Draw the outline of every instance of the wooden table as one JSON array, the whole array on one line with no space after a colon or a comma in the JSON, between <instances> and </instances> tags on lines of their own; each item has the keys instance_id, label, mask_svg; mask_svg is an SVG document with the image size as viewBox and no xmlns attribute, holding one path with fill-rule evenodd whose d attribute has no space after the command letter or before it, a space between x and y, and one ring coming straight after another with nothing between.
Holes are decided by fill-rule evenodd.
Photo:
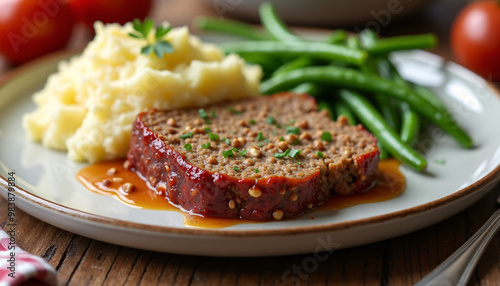
<instances>
[{"instance_id":1,"label":"wooden table","mask_svg":"<svg viewBox=\"0 0 500 286\"><path fill-rule=\"evenodd\" d=\"M284 272L296 265L300 265L309 255L257 258L221 258L186 256L146 251L113 245L84 237L56 228L18 210L17 215L18 230L17 241L20 247L45 259L58 271L59 284L86 285L137 285L234 285L287 284L283 277ZM374 285L413 285L445 259L467 240L487 219L494 212L496 195L500 190L498 185L495 190L470 208L438 224L404 236L368 245L335 251L327 260L319 263L318 268L310 273L302 273L296 276L295 284ZM382 30L382 34L390 35L433 31L440 37L440 46L434 51L447 58L451 58L447 37L453 17L466 1L445 0L434 3L421 13L403 21L394 22ZM189 0L157 2L153 15L156 20L167 19L174 25L189 24L195 14L213 14L211 5L202 5L203 1ZM469 285L500 285L500 237L497 236L485 252ZM4 226L7 218L5 199L0 199L0 226ZM2 61L0 65L0 75L13 68ZM84 41L85 37L79 37L73 44Z\"/></svg>"}]
</instances>

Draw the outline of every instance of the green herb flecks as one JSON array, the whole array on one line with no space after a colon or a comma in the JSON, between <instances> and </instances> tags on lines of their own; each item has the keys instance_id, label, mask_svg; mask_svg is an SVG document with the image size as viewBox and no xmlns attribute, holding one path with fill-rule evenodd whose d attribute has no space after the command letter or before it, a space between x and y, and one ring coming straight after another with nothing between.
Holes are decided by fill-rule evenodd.
<instances>
[{"instance_id":1,"label":"green herb flecks","mask_svg":"<svg viewBox=\"0 0 500 286\"><path fill-rule=\"evenodd\" d=\"M192 149L192 145L188 143L184 145L184 147L187 151L191 151Z\"/></svg>"},{"instance_id":2,"label":"green herb flecks","mask_svg":"<svg viewBox=\"0 0 500 286\"><path fill-rule=\"evenodd\" d=\"M213 141L216 141L220 139L219 135L214 133L209 133L209 139Z\"/></svg>"},{"instance_id":3,"label":"green herb flecks","mask_svg":"<svg viewBox=\"0 0 500 286\"><path fill-rule=\"evenodd\" d=\"M440 159L434 159L434 162L437 164L443 165L446 164L446 159L442 158Z\"/></svg>"},{"instance_id":4,"label":"green herb flecks","mask_svg":"<svg viewBox=\"0 0 500 286\"><path fill-rule=\"evenodd\" d=\"M292 134L299 135L300 133L300 129L298 127L292 126L287 126L286 129L286 133L288 134Z\"/></svg>"},{"instance_id":5,"label":"green herb flecks","mask_svg":"<svg viewBox=\"0 0 500 286\"><path fill-rule=\"evenodd\" d=\"M322 152L318 151L317 154L317 155L319 158L323 158L324 154Z\"/></svg>"},{"instance_id":6,"label":"green herb flecks","mask_svg":"<svg viewBox=\"0 0 500 286\"><path fill-rule=\"evenodd\" d=\"M204 109L200 108L198 111L200 117L204 120L206 124L210 124L209 116L208 114Z\"/></svg>"},{"instance_id":7,"label":"green herb flecks","mask_svg":"<svg viewBox=\"0 0 500 286\"><path fill-rule=\"evenodd\" d=\"M242 114L242 112L233 108L234 107L228 107L227 110L232 113L235 114Z\"/></svg>"},{"instance_id":8,"label":"green herb flecks","mask_svg":"<svg viewBox=\"0 0 500 286\"><path fill-rule=\"evenodd\" d=\"M287 149L285 152L281 153L276 153L275 152L274 157L279 158L283 158L287 156L291 158L295 158L300 155L302 151L301 150L293 149Z\"/></svg>"},{"instance_id":9,"label":"green herb flecks","mask_svg":"<svg viewBox=\"0 0 500 286\"><path fill-rule=\"evenodd\" d=\"M156 30L154 36L154 41L151 42L148 37L149 33L150 33L154 26L154 21L150 19L146 19L143 23L138 19L133 20L133 26L134 32L128 34L130 35L128 36L138 39L146 40L147 44L141 48L141 53L148 56L153 52L158 58L162 58L166 54L174 52L174 49L170 42L163 39L163 37L173 28L170 26L167 27L163 26L159 26Z\"/></svg>"},{"instance_id":10,"label":"green herb flecks","mask_svg":"<svg viewBox=\"0 0 500 286\"><path fill-rule=\"evenodd\" d=\"M224 157L225 158L227 158L231 156L234 156L233 150L231 149L225 151L223 151L222 154Z\"/></svg>"},{"instance_id":11,"label":"green herb flecks","mask_svg":"<svg viewBox=\"0 0 500 286\"><path fill-rule=\"evenodd\" d=\"M331 142L332 140L332 136L330 132L326 132L326 131L322 133L321 138L324 141Z\"/></svg>"},{"instance_id":12,"label":"green herb flecks","mask_svg":"<svg viewBox=\"0 0 500 286\"><path fill-rule=\"evenodd\" d=\"M193 132L189 132L184 134L183 134L179 136L180 139L184 139L189 138L192 136L193 136Z\"/></svg>"},{"instance_id":13,"label":"green herb flecks","mask_svg":"<svg viewBox=\"0 0 500 286\"><path fill-rule=\"evenodd\" d=\"M276 121L274 117L270 115L268 115L266 119L266 123L274 125L275 123L276 125Z\"/></svg>"},{"instance_id":14,"label":"green herb flecks","mask_svg":"<svg viewBox=\"0 0 500 286\"><path fill-rule=\"evenodd\" d=\"M293 149L291 149L288 155L289 157L294 158L295 158L301 154L301 150Z\"/></svg>"},{"instance_id":15,"label":"green herb flecks","mask_svg":"<svg viewBox=\"0 0 500 286\"><path fill-rule=\"evenodd\" d=\"M209 142L202 144L202 149L206 149L210 147L211 145L211 143Z\"/></svg>"},{"instance_id":16,"label":"green herb flecks","mask_svg":"<svg viewBox=\"0 0 500 286\"><path fill-rule=\"evenodd\" d=\"M232 170L239 171L240 169L240 167L236 166L232 168L234 169Z\"/></svg>"},{"instance_id":17,"label":"green herb flecks","mask_svg":"<svg viewBox=\"0 0 500 286\"><path fill-rule=\"evenodd\" d=\"M285 152L281 153L276 153L275 152L274 157L279 158L283 158L289 154L290 153L290 149L287 149Z\"/></svg>"},{"instance_id":18,"label":"green herb flecks","mask_svg":"<svg viewBox=\"0 0 500 286\"><path fill-rule=\"evenodd\" d=\"M270 141L268 139L264 137L262 132L259 132L257 136L256 135L256 140L257 142L261 141L265 141L263 142L267 143Z\"/></svg>"}]
</instances>

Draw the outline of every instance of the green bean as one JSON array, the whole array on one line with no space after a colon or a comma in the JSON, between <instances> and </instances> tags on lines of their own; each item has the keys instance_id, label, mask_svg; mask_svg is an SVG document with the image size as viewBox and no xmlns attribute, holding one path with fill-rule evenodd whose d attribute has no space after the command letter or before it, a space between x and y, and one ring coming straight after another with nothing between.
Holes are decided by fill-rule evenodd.
<instances>
[{"instance_id":1,"label":"green bean","mask_svg":"<svg viewBox=\"0 0 500 286\"><path fill-rule=\"evenodd\" d=\"M446 107L444 103L432 92L426 88L419 85L413 85L413 87L414 91L424 98L431 104L436 108L442 110L446 110Z\"/></svg>"},{"instance_id":2,"label":"green bean","mask_svg":"<svg viewBox=\"0 0 500 286\"><path fill-rule=\"evenodd\" d=\"M275 56L286 56L290 57L307 56L313 58L346 62L356 64L363 64L367 58L367 53L361 50L351 49L343 46L323 43L318 43L298 42L290 43L266 41L257 42L240 42L222 45L224 50L229 53L236 53L242 56L256 53Z\"/></svg>"},{"instance_id":3,"label":"green bean","mask_svg":"<svg viewBox=\"0 0 500 286\"><path fill-rule=\"evenodd\" d=\"M401 122L401 129L400 134L402 141L412 146L414 145L418 138L421 126L421 121L419 116L406 102L401 102L401 109L403 114ZM408 83L403 79L393 64L388 59L384 59L389 67L390 68L391 76L395 83L407 87L409 87ZM442 111L446 111L446 109L439 109Z\"/></svg>"},{"instance_id":4,"label":"green bean","mask_svg":"<svg viewBox=\"0 0 500 286\"><path fill-rule=\"evenodd\" d=\"M414 35L393 37L389 38L379 39L370 44L367 44L364 46L365 50L374 55L379 54L387 54L394 51L431 48L435 46L437 42L437 37L433 34L423 34L419 35Z\"/></svg>"},{"instance_id":5,"label":"green bean","mask_svg":"<svg viewBox=\"0 0 500 286\"><path fill-rule=\"evenodd\" d=\"M414 145L418 137L421 125L419 115L411 109L409 105L405 102L401 102L401 107L403 116L402 120L400 136L401 140L410 146Z\"/></svg>"},{"instance_id":6,"label":"green bean","mask_svg":"<svg viewBox=\"0 0 500 286\"><path fill-rule=\"evenodd\" d=\"M302 57L298 57L297 59L287 62L278 68L273 72L272 76L276 76L296 69L312 65L313 64L313 60L308 57L304 56Z\"/></svg>"},{"instance_id":7,"label":"green bean","mask_svg":"<svg viewBox=\"0 0 500 286\"><path fill-rule=\"evenodd\" d=\"M414 114L406 114L403 116L403 120L418 120L418 122L403 122L402 125L401 136L409 143L414 143L416 140L416 138L412 138L411 135L418 137L418 133L414 130L404 130L404 128L420 128L422 124L420 119ZM421 86L417 85L412 85L412 89L421 97L427 101L429 105L433 105L437 109L447 113L447 109L443 102L433 93L427 89ZM382 70L388 68L390 73L393 75L394 82L405 86L409 86L409 84L401 77L396 68L391 62L387 60L385 65L379 66ZM409 113L414 112L411 108L402 107L404 113ZM410 137L406 136L410 135Z\"/></svg>"},{"instance_id":8,"label":"green bean","mask_svg":"<svg viewBox=\"0 0 500 286\"><path fill-rule=\"evenodd\" d=\"M346 42L347 38L347 33L345 30L341 29L337 29L326 37L324 41L324 42L332 44L343 44Z\"/></svg>"},{"instance_id":9,"label":"green bean","mask_svg":"<svg viewBox=\"0 0 500 286\"><path fill-rule=\"evenodd\" d=\"M425 170L427 164L426 160L406 144L402 142L396 132L389 127L380 114L370 103L369 101L359 94L355 92L343 89L339 91L339 97L355 112L357 117L361 120L365 127L377 137L393 156L415 169L419 171Z\"/></svg>"},{"instance_id":10,"label":"green bean","mask_svg":"<svg viewBox=\"0 0 500 286\"><path fill-rule=\"evenodd\" d=\"M393 78L396 83L406 86L408 86L408 82L407 82L402 78L397 69L392 62L387 59L383 60L384 61L379 61L379 65L378 65L380 73L386 77ZM436 108L442 110L446 110L445 104L433 93L427 89L419 85L412 85L414 91Z\"/></svg>"},{"instance_id":11,"label":"green bean","mask_svg":"<svg viewBox=\"0 0 500 286\"><path fill-rule=\"evenodd\" d=\"M397 108L394 108L394 103L392 99L392 98L385 96L387 95L379 94L375 94L374 96L377 103L377 105L382 115L390 127L394 130L399 130L401 124L400 119L400 114L396 111L398 111Z\"/></svg>"},{"instance_id":12,"label":"green bean","mask_svg":"<svg viewBox=\"0 0 500 286\"><path fill-rule=\"evenodd\" d=\"M375 94L374 97L377 103L382 115L385 119L389 126L394 130L399 130L399 115L393 105L392 99L384 95L379 94ZM378 69L376 63L373 58L369 58L364 65L361 66L361 70L366 73L377 75L379 75ZM354 36L350 36L347 40L347 45L352 48L361 48L361 46L358 37ZM369 35L371 35L374 41L376 38L376 33L371 33L369 34L365 33L365 38L368 38Z\"/></svg>"},{"instance_id":13,"label":"green bean","mask_svg":"<svg viewBox=\"0 0 500 286\"><path fill-rule=\"evenodd\" d=\"M377 144L380 151L379 159L380 158L382 160L389 159L391 156L390 152L387 149L383 143L379 140L378 140Z\"/></svg>"},{"instance_id":14,"label":"green bean","mask_svg":"<svg viewBox=\"0 0 500 286\"><path fill-rule=\"evenodd\" d=\"M370 46L374 45L374 44L379 38L377 33L370 29L363 29L359 34L360 43L363 47Z\"/></svg>"},{"instance_id":15,"label":"green bean","mask_svg":"<svg viewBox=\"0 0 500 286\"><path fill-rule=\"evenodd\" d=\"M310 95L314 97L318 95L320 93L320 89L319 88L316 84L308 82L303 82L305 83L302 83L293 88L291 91L300 94L306 94Z\"/></svg>"},{"instance_id":16,"label":"green bean","mask_svg":"<svg viewBox=\"0 0 500 286\"><path fill-rule=\"evenodd\" d=\"M194 23L197 27L201 29L222 32L234 35L243 37L254 40L272 40L273 38L266 32L251 25L242 22L225 19L221 20L216 18L206 17L201 16L196 18Z\"/></svg>"},{"instance_id":17,"label":"green bean","mask_svg":"<svg viewBox=\"0 0 500 286\"><path fill-rule=\"evenodd\" d=\"M264 2L259 7L259 13L261 22L263 25L272 36L274 39L286 42L289 41L302 41L302 38L292 33L283 22L276 13L271 3Z\"/></svg>"},{"instance_id":18,"label":"green bean","mask_svg":"<svg viewBox=\"0 0 500 286\"><path fill-rule=\"evenodd\" d=\"M421 120L418 114L404 102L401 102L400 105L403 116L402 115L400 136L403 141L411 146L413 146L418 138L419 133L421 128ZM385 76L393 79L395 83L403 86L408 88L409 84L403 79L394 65L391 63L387 57L379 61L379 68ZM440 111L447 111L444 108Z\"/></svg>"},{"instance_id":19,"label":"green bean","mask_svg":"<svg viewBox=\"0 0 500 286\"><path fill-rule=\"evenodd\" d=\"M297 85L303 82L311 82L330 85L383 94L402 101L408 102L412 108L430 120L456 139L459 143L468 148L472 146L472 139L456 123L448 112L437 109L429 104L415 92L410 89L378 76L363 73L354 69L342 68L331 66L323 66L319 67L308 67L295 70L269 79L263 82L260 87L262 93L268 94L284 90Z\"/></svg>"},{"instance_id":20,"label":"green bean","mask_svg":"<svg viewBox=\"0 0 500 286\"><path fill-rule=\"evenodd\" d=\"M335 112L337 116L337 117L341 115L345 116L347 118L350 125L355 125L357 122L356 118L353 113L347 105L342 102L335 102L334 107Z\"/></svg>"}]
</instances>

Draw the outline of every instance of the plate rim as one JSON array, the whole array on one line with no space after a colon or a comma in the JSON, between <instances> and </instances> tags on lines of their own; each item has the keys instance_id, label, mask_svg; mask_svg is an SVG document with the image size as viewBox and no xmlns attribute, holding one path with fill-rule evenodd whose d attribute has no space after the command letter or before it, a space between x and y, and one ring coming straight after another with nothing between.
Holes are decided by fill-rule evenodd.
<instances>
[{"instance_id":1,"label":"plate rim","mask_svg":"<svg viewBox=\"0 0 500 286\"><path fill-rule=\"evenodd\" d=\"M116 219L79 210L42 198L19 186L15 185L16 196L24 200L28 203L34 204L48 211L55 212L77 219L84 220L103 225L128 229L168 234L191 235L201 235L219 237L253 237L278 236L308 234L342 230L369 225L383 223L391 220L404 218L422 213L456 201L480 190L500 178L500 162L498 166L475 182L451 194L424 204L401 210L367 218L319 225L294 227L278 229L266 229L252 230L197 228L199 227L186 228L152 225ZM55 60L64 58L82 51L80 49L69 49L52 53L17 67L3 75L0 79L0 88L24 73ZM500 90L496 85L454 62L435 54L423 51L443 59L447 63L451 63L467 71L485 84L496 96L500 99ZM0 173L0 188L8 193L8 180Z\"/></svg>"}]
</instances>

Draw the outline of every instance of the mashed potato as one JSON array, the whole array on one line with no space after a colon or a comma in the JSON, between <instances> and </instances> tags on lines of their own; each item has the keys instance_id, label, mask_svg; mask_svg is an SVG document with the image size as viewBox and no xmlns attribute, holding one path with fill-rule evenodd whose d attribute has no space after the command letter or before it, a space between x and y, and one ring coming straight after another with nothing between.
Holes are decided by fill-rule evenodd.
<instances>
[{"instance_id":1,"label":"mashed potato","mask_svg":"<svg viewBox=\"0 0 500 286\"><path fill-rule=\"evenodd\" d=\"M145 41L132 38L127 34L133 31L131 24L121 26L114 24L106 25L95 23L96 36L82 54L60 64L57 73L50 76L44 89L33 95L38 109L23 118L23 126L32 140L41 141L43 145L49 148L68 151L70 158L76 161L86 161L93 162L124 157L128 149L131 129L131 125L137 114L150 108L167 109L191 106L199 106L227 99L231 100L258 94L258 87L262 72L258 66L247 66L242 59L235 55L224 56L223 51L214 45L203 43L196 37L191 35L186 27L172 29L165 37L176 50L159 58L153 54L146 56L140 53L141 47L145 45Z\"/></svg>"}]
</instances>

